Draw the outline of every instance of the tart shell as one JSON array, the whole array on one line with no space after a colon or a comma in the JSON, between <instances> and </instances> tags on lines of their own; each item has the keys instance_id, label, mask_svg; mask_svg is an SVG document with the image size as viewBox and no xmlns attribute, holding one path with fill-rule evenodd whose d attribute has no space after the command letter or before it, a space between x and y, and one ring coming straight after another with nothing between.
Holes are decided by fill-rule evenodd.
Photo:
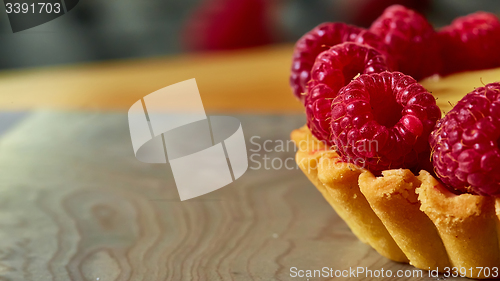
<instances>
[{"instance_id":1,"label":"tart shell","mask_svg":"<svg viewBox=\"0 0 500 281\"><path fill-rule=\"evenodd\" d=\"M381 177L376 177L368 170L341 161L336 152L327 148L311 134L308 128L305 126L292 132L291 137L297 146L296 161L300 168L328 202L361 241L369 245L382 255L396 262L407 262L420 269L446 271L447 267L466 268L466 276L470 278L486 278L493 277L480 267L492 269L500 267L500 198L487 197L467 194L455 195L444 188L438 180L423 169L417 177L407 169L384 170Z\"/></svg>"}]
</instances>

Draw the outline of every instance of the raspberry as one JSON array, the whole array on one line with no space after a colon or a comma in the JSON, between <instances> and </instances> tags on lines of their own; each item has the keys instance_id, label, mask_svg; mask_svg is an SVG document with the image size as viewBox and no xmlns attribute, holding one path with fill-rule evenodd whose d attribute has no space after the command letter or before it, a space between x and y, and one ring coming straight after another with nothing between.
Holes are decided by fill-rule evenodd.
<instances>
[{"instance_id":1,"label":"raspberry","mask_svg":"<svg viewBox=\"0 0 500 281\"><path fill-rule=\"evenodd\" d=\"M331 106L332 99L336 96L339 90L350 82L357 74L364 73L377 73L388 69L383 55L375 49L368 46L355 43L343 43L335 46L326 51L322 52L317 58L315 63L311 71L311 79L308 85L309 89L308 94L305 99L305 103L308 126L315 137L322 141L331 144L330 122Z\"/></svg>"},{"instance_id":2,"label":"raspberry","mask_svg":"<svg viewBox=\"0 0 500 281\"><path fill-rule=\"evenodd\" d=\"M180 34L184 47L190 50L202 51L211 50L227 50L252 47L274 43L272 30L269 26L269 19L271 4L265 0L241 0L237 1L227 0L205 0L196 2L201 3L194 9L194 13L189 17L183 30Z\"/></svg>"},{"instance_id":3,"label":"raspberry","mask_svg":"<svg viewBox=\"0 0 500 281\"><path fill-rule=\"evenodd\" d=\"M376 20L372 24L369 30L381 37L389 53L398 64L398 70L419 80L428 76L439 73L441 66L441 61L439 52L440 48L438 37L433 28L423 16L412 10L406 8L400 5L392 5L386 9L382 15Z\"/></svg>"},{"instance_id":4,"label":"raspberry","mask_svg":"<svg viewBox=\"0 0 500 281\"><path fill-rule=\"evenodd\" d=\"M341 89L332 104L331 122L332 138L338 152L344 161L356 164L377 173L387 169L402 168L413 168L421 162L419 156L429 150L428 138L437 120L441 117L441 113L436 104L434 97L411 77L399 72L386 72L378 74L365 74L360 76Z\"/></svg>"},{"instance_id":5,"label":"raspberry","mask_svg":"<svg viewBox=\"0 0 500 281\"><path fill-rule=\"evenodd\" d=\"M473 70L491 68L500 66L500 22L497 17L493 14L485 12L477 12L466 16L455 19L450 25L443 28L438 32L443 48L442 57L445 66L441 74L448 74L468 70Z\"/></svg>"},{"instance_id":6,"label":"raspberry","mask_svg":"<svg viewBox=\"0 0 500 281\"><path fill-rule=\"evenodd\" d=\"M433 164L436 174L450 189L460 193L465 192L482 195L500 195L500 151L499 147L500 129L500 83L491 83L484 87L478 88L465 96L457 104L445 117L438 122L429 139L431 147Z\"/></svg>"},{"instance_id":7,"label":"raspberry","mask_svg":"<svg viewBox=\"0 0 500 281\"><path fill-rule=\"evenodd\" d=\"M378 37L372 33L364 29L342 23L323 23L307 33L301 38L296 43L292 60L292 66L290 78L290 82L294 95L304 103L304 93L306 93L306 86L310 78L310 72L313 65L318 54L335 45L345 42L354 42L371 46L379 50L383 51L385 47Z\"/></svg>"}]
</instances>

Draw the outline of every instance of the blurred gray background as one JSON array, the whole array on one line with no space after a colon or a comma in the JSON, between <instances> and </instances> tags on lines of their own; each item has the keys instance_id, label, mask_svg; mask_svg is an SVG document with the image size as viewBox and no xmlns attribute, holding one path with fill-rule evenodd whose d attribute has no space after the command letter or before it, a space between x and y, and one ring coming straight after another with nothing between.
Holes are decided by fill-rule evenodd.
<instances>
[{"instance_id":1,"label":"blurred gray background","mask_svg":"<svg viewBox=\"0 0 500 281\"><path fill-rule=\"evenodd\" d=\"M416 6L437 27L448 24L453 18L479 10L483 10L496 13L500 11L500 0L438 0L434 1L354 0L288 0L272 0L261 2L257 0L108 0L81 0L77 7L65 15L43 25L18 33L12 34L5 9L0 9L0 69L19 68L78 63L96 61L178 54L185 52L198 52L239 48L296 41L302 34L324 21L344 21L363 26L369 25L373 17L373 12L395 2ZM240 44L233 45L226 43L232 40ZM260 9L249 9L260 4ZM203 42L189 43L193 39ZM238 29L244 35L238 36ZM219 42L207 42L213 39ZM255 29L257 34L250 34Z\"/></svg>"}]
</instances>

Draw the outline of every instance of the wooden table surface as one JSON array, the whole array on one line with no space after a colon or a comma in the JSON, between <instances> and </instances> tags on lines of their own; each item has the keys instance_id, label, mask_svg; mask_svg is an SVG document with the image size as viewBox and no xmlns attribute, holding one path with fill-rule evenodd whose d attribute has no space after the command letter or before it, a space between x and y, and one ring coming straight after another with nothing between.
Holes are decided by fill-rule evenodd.
<instances>
[{"instance_id":1,"label":"wooden table surface","mask_svg":"<svg viewBox=\"0 0 500 281\"><path fill-rule=\"evenodd\" d=\"M110 62L100 62L77 66L63 66L26 70L0 72L0 109L21 110L36 108L110 110L127 110L136 101L148 94L166 86L192 78L196 79L206 111L245 112L301 112L300 103L290 97L290 90L288 84L288 75L291 63L292 48L288 45L238 51L208 54L186 55L172 57Z\"/></svg>"},{"instance_id":2,"label":"wooden table surface","mask_svg":"<svg viewBox=\"0 0 500 281\"><path fill-rule=\"evenodd\" d=\"M306 122L301 107L291 96L287 80L291 50L289 45L268 48L217 54L90 64L27 70L0 72L0 111L36 111L0 139L0 280L297 280L304 281L308 278L290 277L290 267L306 270L327 267L342 270L357 266L385 270L414 269L410 266L391 262L358 241L302 173L296 169L252 169L253 161L246 174L232 184L202 197L180 202L169 165L144 164L136 160L132 150L125 111L137 100L155 90L189 78L196 78L206 110L236 115L242 122L248 149L256 149L250 141L251 136L259 136L261 144L265 140L288 141L290 131ZM430 80L423 83L438 96L438 101L444 110L469 88L493 81L499 78L499 71L453 76L438 83ZM265 153L261 151L255 159L263 160L264 155L285 160L294 156L292 145L287 151ZM436 280L425 276L414 280ZM330 280L316 277L308 280ZM398 278L378 278L382 280L394 280Z\"/></svg>"},{"instance_id":3,"label":"wooden table surface","mask_svg":"<svg viewBox=\"0 0 500 281\"><path fill-rule=\"evenodd\" d=\"M268 150L280 141L287 141L291 130L303 124L304 116L235 115L242 123L249 153L253 160L247 172L236 181L214 192L186 201L180 202L170 168L165 164L145 164L135 159L131 146L126 113L52 112L35 112L0 140L0 262L0 280L44 281L91 280L107 281L118 280L289 280L307 281L307 278L291 277L291 267L299 270L320 270L325 267L341 270L360 267L376 270L414 270L410 265L395 263L383 257L357 239L298 168L257 169L256 161L265 166L264 153L269 158L267 166L271 167L271 159L294 159L294 148L271 152L251 152L267 140L275 141L267 146ZM423 277L412 280L432 280L423 272ZM397 278L380 278L380 280L400 280ZM332 280L318 277L309 280ZM343 278L347 280L360 280L363 278ZM255 135L261 138L251 141Z\"/></svg>"}]
</instances>

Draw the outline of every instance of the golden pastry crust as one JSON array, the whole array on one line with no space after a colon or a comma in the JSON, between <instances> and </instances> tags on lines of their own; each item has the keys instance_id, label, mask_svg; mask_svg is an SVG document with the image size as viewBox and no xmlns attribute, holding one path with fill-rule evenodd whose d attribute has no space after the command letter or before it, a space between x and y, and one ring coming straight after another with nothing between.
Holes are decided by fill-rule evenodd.
<instances>
[{"instance_id":1,"label":"golden pastry crust","mask_svg":"<svg viewBox=\"0 0 500 281\"><path fill-rule=\"evenodd\" d=\"M467 276L474 278L487 278L492 276L484 276L484 270L480 273L480 267L487 267L491 269L500 266L500 250L497 230L498 218L495 212L495 198L468 194L456 195L450 192L439 182L426 171L421 171L418 177L422 184L416 191L421 205L421 210L432 220L438 231L448 253L452 266L468 269Z\"/></svg>"},{"instance_id":2,"label":"golden pastry crust","mask_svg":"<svg viewBox=\"0 0 500 281\"><path fill-rule=\"evenodd\" d=\"M296 155L296 161L301 169L360 240L370 245L383 256L398 262L408 262L421 269L435 269L451 272L451 267L466 268L466 276L472 278L494 278L486 275L484 270L480 273L480 267L487 267L492 270L500 267L500 198L485 197L467 194L457 195L451 193L426 171L421 171L418 177L406 169L384 170L381 177L375 177L371 172L351 164L341 162L336 152L328 149L325 145L314 138L305 126L292 132L291 137L299 149Z\"/></svg>"},{"instance_id":3,"label":"golden pastry crust","mask_svg":"<svg viewBox=\"0 0 500 281\"><path fill-rule=\"evenodd\" d=\"M337 153L329 150L324 146L318 150L316 145L309 145L299 144L302 139L315 139L307 128L308 127L293 131L291 136L293 141L298 145L299 150L296 155L296 160L299 166L309 179L316 187L341 218L345 221L353 232L361 241L370 245L382 255L392 260L400 262L409 262L404 254L394 241L380 220L373 211L359 189L357 181L362 170L353 165L340 162ZM316 148L313 150L308 150L312 147Z\"/></svg>"},{"instance_id":4,"label":"golden pastry crust","mask_svg":"<svg viewBox=\"0 0 500 281\"><path fill-rule=\"evenodd\" d=\"M384 224L391 235L410 261L410 263L416 267L426 270L430 268L443 270L451 265L448 258L444 245L433 223L420 209L420 203L414 190L422 184L417 177L410 171L406 169L396 169L382 172L383 176L379 177L375 177L370 171L366 171L359 176L359 185L363 194L364 194L374 211Z\"/></svg>"}]
</instances>

